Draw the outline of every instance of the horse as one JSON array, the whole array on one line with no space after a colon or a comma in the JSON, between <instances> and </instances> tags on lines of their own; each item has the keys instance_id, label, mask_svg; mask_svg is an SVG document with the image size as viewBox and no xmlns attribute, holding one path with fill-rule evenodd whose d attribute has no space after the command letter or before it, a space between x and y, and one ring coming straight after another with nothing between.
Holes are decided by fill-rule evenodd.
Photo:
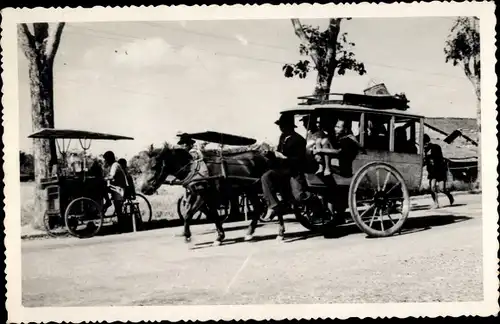
<instances>
[{"instance_id":1,"label":"horse","mask_svg":"<svg viewBox=\"0 0 500 324\"><path fill-rule=\"evenodd\" d=\"M213 244L220 245L224 239L225 235L220 218L218 216L218 209L220 201L229 201L244 192L255 209L245 238L246 242L252 240L258 223L259 217L264 207L259 197L262 192L260 181L261 176L272 166L272 155L268 152L252 151L224 153L223 158L213 153L205 152L205 162L211 175L216 175L206 178L198 175L199 163L185 148L172 148L166 145L162 149L158 149L148 152L148 157L142 168L142 175L138 182L141 192L147 195L152 195L166 180L169 175L175 177L180 184L188 188L192 192L188 210L184 219L184 229L183 234L186 243L191 241L190 223L193 216L200 210L204 212L210 220L214 222L217 230L217 236ZM279 217L279 235L284 232L284 223L282 217ZM225 167L226 177L217 176L222 173L222 162Z\"/></svg>"}]
</instances>

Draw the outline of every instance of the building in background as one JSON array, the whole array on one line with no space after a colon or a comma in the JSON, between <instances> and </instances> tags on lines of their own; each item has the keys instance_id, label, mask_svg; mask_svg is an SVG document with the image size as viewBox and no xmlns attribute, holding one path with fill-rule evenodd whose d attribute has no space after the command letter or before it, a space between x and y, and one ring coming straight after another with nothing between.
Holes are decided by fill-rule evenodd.
<instances>
[{"instance_id":1,"label":"building in background","mask_svg":"<svg viewBox=\"0 0 500 324\"><path fill-rule=\"evenodd\" d=\"M479 136L477 124L477 120L473 118L434 117L425 119L424 132L428 134L433 142L440 145L442 149L444 157L449 161L449 171L448 181L461 181L472 184L477 179L478 163L478 148ZM424 169L424 180L428 177Z\"/></svg>"}]
</instances>

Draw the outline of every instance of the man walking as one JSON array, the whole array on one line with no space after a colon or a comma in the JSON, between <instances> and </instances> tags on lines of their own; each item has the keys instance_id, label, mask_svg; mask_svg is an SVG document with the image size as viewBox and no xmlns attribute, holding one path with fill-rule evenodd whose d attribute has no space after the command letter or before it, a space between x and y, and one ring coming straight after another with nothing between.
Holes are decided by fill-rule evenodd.
<instances>
[{"instance_id":1,"label":"man walking","mask_svg":"<svg viewBox=\"0 0 500 324\"><path fill-rule=\"evenodd\" d=\"M439 208L439 204L437 195L438 189L438 183L443 183L443 192L448 198L450 202L450 205L452 205L454 201L453 197L446 187L447 173L447 166L444 159L441 148L438 144L432 143L428 134L424 134L424 151L425 153L424 166L427 166L429 185L434 203L434 208Z\"/></svg>"}]
</instances>

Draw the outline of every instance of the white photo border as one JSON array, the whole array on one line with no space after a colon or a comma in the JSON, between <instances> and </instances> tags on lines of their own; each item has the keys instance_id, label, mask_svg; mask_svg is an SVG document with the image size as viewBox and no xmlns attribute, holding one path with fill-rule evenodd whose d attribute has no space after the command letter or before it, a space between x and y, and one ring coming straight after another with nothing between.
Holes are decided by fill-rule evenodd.
<instances>
[{"instance_id":1,"label":"white photo border","mask_svg":"<svg viewBox=\"0 0 500 324\"><path fill-rule=\"evenodd\" d=\"M474 315L485 316L496 314L499 310L498 303L498 222L497 159L496 112L495 35L496 18L494 13L496 5L492 2L437 2L423 3L408 3L379 4L367 3L358 4L242 5L178 6L66 8L2 9L2 68L4 117L3 122L5 205L5 233L8 322L41 322L126 321L187 320L304 319L328 318L425 317ZM21 253L19 155L17 31L16 24L41 21L50 22L86 22L192 20L256 19L328 18L336 16L358 18L363 17L477 16L480 20L482 76L481 155L483 228L483 274L484 302L434 303L337 304L228 306L152 306L130 307L43 307L33 308L23 307L21 303Z\"/></svg>"}]
</instances>

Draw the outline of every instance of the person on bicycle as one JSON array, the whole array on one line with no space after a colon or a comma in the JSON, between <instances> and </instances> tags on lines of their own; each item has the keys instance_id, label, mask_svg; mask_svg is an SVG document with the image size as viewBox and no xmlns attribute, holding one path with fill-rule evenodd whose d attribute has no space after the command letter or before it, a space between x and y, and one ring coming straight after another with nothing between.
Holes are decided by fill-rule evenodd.
<instances>
[{"instance_id":1,"label":"person on bicycle","mask_svg":"<svg viewBox=\"0 0 500 324\"><path fill-rule=\"evenodd\" d=\"M126 194L126 197L133 199L135 199L135 185L133 180L128 171L127 165L127 161L123 158L121 158L117 161L120 165L126 176L126 177L128 184L127 190L125 194Z\"/></svg>"},{"instance_id":2,"label":"person on bicycle","mask_svg":"<svg viewBox=\"0 0 500 324\"><path fill-rule=\"evenodd\" d=\"M123 203L125 199L125 191L128 186L128 183L126 175L119 163L116 160L114 153L111 151L106 151L103 156L106 166L110 168L109 174L104 178L109 182L108 187L115 208L115 212L117 216L118 220L118 227L123 230L125 223L123 218L124 216L122 210Z\"/></svg>"}]
</instances>

